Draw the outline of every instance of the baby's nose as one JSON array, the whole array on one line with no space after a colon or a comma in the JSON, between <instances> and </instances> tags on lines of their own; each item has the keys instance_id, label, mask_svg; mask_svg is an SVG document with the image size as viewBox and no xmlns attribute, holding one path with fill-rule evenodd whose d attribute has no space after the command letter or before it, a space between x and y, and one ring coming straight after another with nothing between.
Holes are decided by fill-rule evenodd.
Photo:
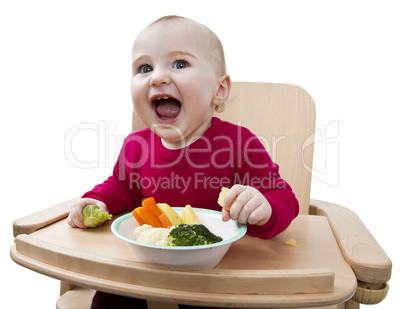
<instances>
[{"instance_id":1,"label":"baby's nose","mask_svg":"<svg viewBox=\"0 0 402 309\"><path fill-rule=\"evenodd\" d=\"M155 87L162 85L167 85L171 83L171 80L169 75L167 71L166 73L166 70L154 70L151 75L150 82L150 86Z\"/></svg>"}]
</instances>

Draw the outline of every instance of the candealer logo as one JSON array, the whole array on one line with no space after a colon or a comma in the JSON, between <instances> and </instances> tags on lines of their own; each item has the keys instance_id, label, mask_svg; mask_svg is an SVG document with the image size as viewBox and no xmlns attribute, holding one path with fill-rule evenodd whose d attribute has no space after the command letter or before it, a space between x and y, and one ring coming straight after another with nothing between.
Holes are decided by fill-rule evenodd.
<instances>
[{"instance_id":1,"label":"candealer logo","mask_svg":"<svg viewBox=\"0 0 402 309\"><path fill-rule=\"evenodd\" d=\"M100 121L97 123L86 122L78 124L69 129L65 136L64 145L64 151L66 159L74 166L82 169L103 168L113 168L117 159L120 148L121 149L125 136L113 134L118 127L113 123L106 125L106 121ZM82 153L83 151L91 153L91 160L85 160L85 155ZM97 146L88 145L93 140L97 140ZM80 137L86 137L84 142L80 143ZM92 150L95 149L96 153Z\"/></svg>"},{"instance_id":2,"label":"candealer logo","mask_svg":"<svg viewBox=\"0 0 402 309\"><path fill-rule=\"evenodd\" d=\"M187 166L195 170L200 170L212 167L216 169L220 169L229 167L234 168L240 168L243 163L255 169L263 169L268 167L268 163L264 161L261 163L251 158L257 153L261 153L266 154L266 150L262 147L258 148L255 143L260 138L256 136L249 138L245 141L241 139L241 131L239 126L238 143L241 147L235 146L235 141L225 135L218 135L209 139L203 136L197 137L197 141L203 142L202 146L192 147L192 146L175 149L176 152L170 160L161 160L157 161L158 155L155 149L157 142L154 140L156 135L152 135L150 141L145 140L144 137L135 134L130 136L126 139L126 146L130 145L130 148L137 149L135 156L122 152L120 158L121 164L124 164L127 168L137 169L147 165L154 169L169 169L185 162ZM205 160L194 161L193 153L202 154Z\"/></svg>"},{"instance_id":3,"label":"candealer logo","mask_svg":"<svg viewBox=\"0 0 402 309\"><path fill-rule=\"evenodd\" d=\"M302 161L305 169L316 179L326 184L326 185L336 188L339 184L339 143L338 139L339 135L339 121L336 120L326 125L325 125L323 130L320 128L305 141L303 145L303 149L307 148L309 145L314 144L315 160L314 164L316 168L305 165L304 157Z\"/></svg>"},{"instance_id":4,"label":"candealer logo","mask_svg":"<svg viewBox=\"0 0 402 309\"><path fill-rule=\"evenodd\" d=\"M99 168L113 168L117 160L119 152L123 144L125 136L115 134L117 126L113 123L107 124L105 120L94 123L86 122L75 125L66 133L64 147L65 157L73 166L84 169ZM337 187L339 183L339 121L336 120L319 129L304 141L302 148L305 149L314 144L314 168L305 163L304 157L301 158L305 169L316 179L332 187ZM209 140L205 139L206 147L201 150L209 160L205 162L193 162L190 155L192 150L183 149L177 159L164 165L158 165L154 162L149 162L153 168L169 168L174 166L184 159L192 168L200 170L210 167L221 168L237 166L238 162L234 158L234 154L241 152L247 163L256 168L266 168L251 161L247 159L251 152L262 151L257 149L248 148L253 139L251 139L242 145L242 149L236 149L230 139L226 136L215 136L211 142L219 141L223 146L212 153ZM286 136L273 136L271 141L264 137L257 136L261 143L270 151L271 159L277 162L277 148L279 143L286 140ZM143 179L142 187L152 183L156 187L168 186L167 179ZM126 164L130 166L140 166L153 157L143 156L136 162L132 162L128 159L124 158ZM185 179L177 179L176 175L168 180L174 185L180 183L185 191L186 183ZM216 179L203 179L203 183L210 185L215 183L220 184L226 180ZM136 142L142 147L148 147L140 137L132 137L131 142ZM88 152L88 148L92 148L91 159L84 159L83 151ZM95 147L87 147L86 141L97 140ZM138 182L135 175L129 175L131 183ZM80 139L86 136L84 144L80 144ZM221 156L230 159L225 161L220 160ZM90 134L89 138L86 134Z\"/></svg>"}]
</instances>

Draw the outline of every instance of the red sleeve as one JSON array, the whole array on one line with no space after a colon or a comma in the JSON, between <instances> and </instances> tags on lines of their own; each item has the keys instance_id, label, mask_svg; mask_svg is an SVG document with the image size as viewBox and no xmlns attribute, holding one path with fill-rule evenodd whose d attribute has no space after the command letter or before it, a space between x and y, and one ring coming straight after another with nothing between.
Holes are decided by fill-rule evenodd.
<instances>
[{"instance_id":1,"label":"red sleeve","mask_svg":"<svg viewBox=\"0 0 402 309\"><path fill-rule=\"evenodd\" d=\"M265 197L268 201L272 209L272 213L271 217L267 223L261 226L252 225L248 225L248 235L265 239L272 238L285 230L299 213L299 204L290 186L279 174L279 166L273 162L260 141L255 136L249 143L245 145L245 163L240 170L243 180L247 180L249 185L259 190Z\"/></svg>"}]
</instances>

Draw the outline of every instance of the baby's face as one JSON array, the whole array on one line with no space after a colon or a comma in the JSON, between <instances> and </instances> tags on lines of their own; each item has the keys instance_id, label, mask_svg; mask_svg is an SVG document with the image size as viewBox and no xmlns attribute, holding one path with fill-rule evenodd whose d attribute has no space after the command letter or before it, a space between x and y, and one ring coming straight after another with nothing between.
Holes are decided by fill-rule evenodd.
<instances>
[{"instance_id":1,"label":"baby's face","mask_svg":"<svg viewBox=\"0 0 402 309\"><path fill-rule=\"evenodd\" d=\"M212 60L213 55L210 36L208 32L203 26L189 20L171 20L150 25L138 36L134 44L132 56L133 62L133 72L131 86L132 98L135 110L143 122L162 138L165 145L170 148L180 148L203 134L208 127L216 104L214 97L219 87L221 77L216 66L216 61Z\"/></svg>"}]
</instances>

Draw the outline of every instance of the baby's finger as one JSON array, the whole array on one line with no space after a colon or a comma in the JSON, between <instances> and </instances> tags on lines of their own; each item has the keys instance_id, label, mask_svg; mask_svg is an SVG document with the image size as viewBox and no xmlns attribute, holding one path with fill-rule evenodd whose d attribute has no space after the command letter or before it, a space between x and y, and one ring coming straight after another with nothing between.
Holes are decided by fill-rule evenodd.
<instances>
[{"instance_id":1,"label":"baby's finger","mask_svg":"<svg viewBox=\"0 0 402 309\"><path fill-rule=\"evenodd\" d=\"M82 222L82 218L81 220L76 216L72 215L74 216L69 216L67 222L68 220L68 224L73 227L76 227L85 229L86 227Z\"/></svg>"},{"instance_id":2,"label":"baby's finger","mask_svg":"<svg viewBox=\"0 0 402 309\"><path fill-rule=\"evenodd\" d=\"M83 217L82 213L82 209L86 204L85 200L80 200L79 202L72 206L68 217L67 219L67 223L71 226L73 227L86 228L84 224L82 223Z\"/></svg>"},{"instance_id":3,"label":"baby's finger","mask_svg":"<svg viewBox=\"0 0 402 309\"><path fill-rule=\"evenodd\" d=\"M75 223L79 228L86 229L87 227L83 224L82 219L77 218L79 217L74 217L74 221Z\"/></svg>"},{"instance_id":4,"label":"baby's finger","mask_svg":"<svg viewBox=\"0 0 402 309\"><path fill-rule=\"evenodd\" d=\"M251 217L256 210L258 206L258 199L253 195L252 194L250 198L247 202L247 203L243 205L238 216L238 221L243 224L248 224L246 223L252 224L251 221L253 221Z\"/></svg>"},{"instance_id":5,"label":"baby's finger","mask_svg":"<svg viewBox=\"0 0 402 309\"><path fill-rule=\"evenodd\" d=\"M76 227L76 226L72 220L70 216L69 217L68 215L67 220L68 225L69 225L74 228Z\"/></svg>"},{"instance_id":6,"label":"baby's finger","mask_svg":"<svg viewBox=\"0 0 402 309\"><path fill-rule=\"evenodd\" d=\"M222 209L222 221L225 222L229 221L231 217L230 216L230 212L227 210L223 208Z\"/></svg>"},{"instance_id":7,"label":"baby's finger","mask_svg":"<svg viewBox=\"0 0 402 309\"><path fill-rule=\"evenodd\" d=\"M239 220L239 216L244 206L253 198L253 194L244 186L237 185L233 187L232 188L229 192L233 190L237 195L235 200L232 205L230 209L230 214L231 218L235 220ZM243 224L245 222L239 221ZM245 218L240 218L243 219Z\"/></svg>"},{"instance_id":8,"label":"baby's finger","mask_svg":"<svg viewBox=\"0 0 402 309\"><path fill-rule=\"evenodd\" d=\"M248 223L252 225L262 225L266 223L271 216L272 212L272 209L264 208L262 204L261 204L257 206L249 216L248 219Z\"/></svg>"}]
</instances>

